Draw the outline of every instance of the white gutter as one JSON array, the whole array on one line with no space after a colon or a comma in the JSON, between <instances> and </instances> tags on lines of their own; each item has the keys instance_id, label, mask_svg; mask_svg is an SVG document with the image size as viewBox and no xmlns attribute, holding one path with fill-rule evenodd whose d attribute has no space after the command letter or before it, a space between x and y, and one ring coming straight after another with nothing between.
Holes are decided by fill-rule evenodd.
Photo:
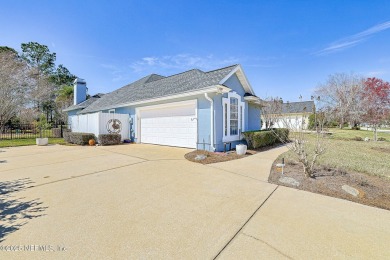
<instances>
[{"instance_id":1,"label":"white gutter","mask_svg":"<svg viewBox=\"0 0 390 260\"><path fill-rule=\"evenodd\" d=\"M199 95L208 92L226 93L230 91L231 89L227 87L220 85L214 85L203 89L187 92L179 94L165 96L158 98L151 99L138 101L134 102L117 104L89 111L86 113L90 113L98 111L111 109L120 107L135 106L141 104L153 103L154 102L163 101L177 98L190 97L188 96Z\"/></svg>"},{"instance_id":2,"label":"white gutter","mask_svg":"<svg viewBox=\"0 0 390 260\"><path fill-rule=\"evenodd\" d=\"M210 103L210 111L211 123L211 127L210 144L211 142L210 146L213 152L215 151L214 142L214 108L213 101L208 95L208 93L204 93L205 97Z\"/></svg>"}]
</instances>

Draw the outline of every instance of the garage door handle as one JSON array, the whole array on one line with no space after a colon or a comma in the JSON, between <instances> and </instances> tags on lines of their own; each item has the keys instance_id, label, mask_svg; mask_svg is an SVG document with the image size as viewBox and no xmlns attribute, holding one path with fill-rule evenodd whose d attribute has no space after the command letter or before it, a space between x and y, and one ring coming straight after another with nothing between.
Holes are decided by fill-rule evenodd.
<instances>
[{"instance_id":1,"label":"garage door handle","mask_svg":"<svg viewBox=\"0 0 390 260\"><path fill-rule=\"evenodd\" d=\"M197 120L197 118L191 118L191 121Z\"/></svg>"}]
</instances>

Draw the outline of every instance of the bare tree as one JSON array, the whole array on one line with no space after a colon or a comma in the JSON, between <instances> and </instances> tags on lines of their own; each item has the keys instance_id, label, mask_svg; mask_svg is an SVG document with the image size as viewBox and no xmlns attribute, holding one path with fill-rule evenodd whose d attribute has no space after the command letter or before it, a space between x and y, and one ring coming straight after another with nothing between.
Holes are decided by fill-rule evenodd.
<instances>
[{"instance_id":1,"label":"bare tree","mask_svg":"<svg viewBox=\"0 0 390 260\"><path fill-rule=\"evenodd\" d=\"M272 128L277 122L281 114L282 110L283 101L281 98L277 97L270 97L262 101L262 102L260 110L261 110L261 121L263 128L268 129Z\"/></svg>"},{"instance_id":2,"label":"bare tree","mask_svg":"<svg viewBox=\"0 0 390 260\"><path fill-rule=\"evenodd\" d=\"M285 143L286 147L296 155L299 161L303 166L305 177L313 177L315 164L320 156L326 152L326 139L327 141L325 124L329 119L329 111L323 110L315 113L314 123L315 127L315 132L311 133L304 129L304 126L298 118L286 117L281 117L280 119L284 126L290 131L273 131L281 142ZM287 134L289 136L283 136L283 134ZM307 118L303 118L303 120L307 120Z\"/></svg>"},{"instance_id":3,"label":"bare tree","mask_svg":"<svg viewBox=\"0 0 390 260\"><path fill-rule=\"evenodd\" d=\"M334 119L338 120L341 129L345 123L348 122L352 125L356 125L361 119L363 113L361 98L361 93L364 87L364 78L358 75L342 73L335 73L337 74L330 75L325 83L320 85L315 91L316 95L321 96L322 101L324 106L331 110Z\"/></svg>"},{"instance_id":4,"label":"bare tree","mask_svg":"<svg viewBox=\"0 0 390 260\"><path fill-rule=\"evenodd\" d=\"M0 53L0 129L2 129L7 122L20 111L21 107L26 103L29 90L29 70L25 63L18 58L17 54L11 51L4 51Z\"/></svg>"},{"instance_id":5,"label":"bare tree","mask_svg":"<svg viewBox=\"0 0 390 260\"><path fill-rule=\"evenodd\" d=\"M31 124L39 118L39 113L36 109L32 108L21 108L19 113L18 116L22 124Z\"/></svg>"}]
</instances>

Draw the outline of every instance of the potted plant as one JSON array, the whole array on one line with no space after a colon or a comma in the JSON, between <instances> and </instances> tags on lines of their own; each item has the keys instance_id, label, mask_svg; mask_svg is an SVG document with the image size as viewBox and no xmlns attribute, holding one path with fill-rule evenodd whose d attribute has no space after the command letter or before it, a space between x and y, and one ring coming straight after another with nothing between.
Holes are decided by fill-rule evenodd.
<instances>
[{"instance_id":1,"label":"potted plant","mask_svg":"<svg viewBox=\"0 0 390 260\"><path fill-rule=\"evenodd\" d=\"M47 125L47 123L46 119L44 115L43 114L40 118L38 125L39 127L39 138L36 138L36 145L40 146L44 146L48 145L48 138L43 138L42 135L42 126L43 124Z\"/></svg>"}]
</instances>

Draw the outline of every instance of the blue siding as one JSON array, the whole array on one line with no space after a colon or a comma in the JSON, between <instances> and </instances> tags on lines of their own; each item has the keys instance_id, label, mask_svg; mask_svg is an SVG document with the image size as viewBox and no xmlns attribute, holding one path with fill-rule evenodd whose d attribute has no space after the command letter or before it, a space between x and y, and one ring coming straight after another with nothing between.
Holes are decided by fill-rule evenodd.
<instances>
[{"instance_id":1,"label":"blue siding","mask_svg":"<svg viewBox=\"0 0 390 260\"><path fill-rule=\"evenodd\" d=\"M214 100L215 126L215 147L216 151L220 151L224 149L220 147L224 145L222 141L224 128L223 123L223 110L222 99L222 95L215 95L213 99Z\"/></svg>"},{"instance_id":2,"label":"blue siding","mask_svg":"<svg viewBox=\"0 0 390 260\"><path fill-rule=\"evenodd\" d=\"M260 109L259 107L251 104L249 104L248 107L248 119L249 117L248 123L248 127L246 131L258 130L261 129Z\"/></svg>"},{"instance_id":3,"label":"blue siding","mask_svg":"<svg viewBox=\"0 0 390 260\"><path fill-rule=\"evenodd\" d=\"M211 118L210 111L211 105L209 101L203 96L198 98L198 121L197 119L198 127L198 146L197 144L198 149L203 149L210 150L211 144L210 146L211 134Z\"/></svg>"},{"instance_id":4,"label":"blue siding","mask_svg":"<svg viewBox=\"0 0 390 260\"><path fill-rule=\"evenodd\" d=\"M236 74L234 74L223 84L234 91L239 94L239 95L243 97L245 93L245 91Z\"/></svg>"},{"instance_id":5,"label":"blue siding","mask_svg":"<svg viewBox=\"0 0 390 260\"><path fill-rule=\"evenodd\" d=\"M87 93L87 89L86 84L81 84L77 83L77 84L74 88L75 93L74 94L74 103L77 104L78 104L86 100Z\"/></svg>"},{"instance_id":6,"label":"blue siding","mask_svg":"<svg viewBox=\"0 0 390 260\"><path fill-rule=\"evenodd\" d=\"M216 133L216 143L215 145L216 151L223 151L224 147L222 139L223 139L223 112L222 97L226 97L229 95L226 93L224 94L215 96L214 100L215 106L215 119L216 125L215 129ZM245 90L235 73L223 84L227 87L231 89L242 97L241 101L245 103L244 122L244 129L247 130L249 126L248 125L248 121L249 116L248 109L248 102L245 102L244 99L243 97L245 93ZM232 150L238 144L243 143L242 141L236 141L232 143Z\"/></svg>"}]
</instances>

